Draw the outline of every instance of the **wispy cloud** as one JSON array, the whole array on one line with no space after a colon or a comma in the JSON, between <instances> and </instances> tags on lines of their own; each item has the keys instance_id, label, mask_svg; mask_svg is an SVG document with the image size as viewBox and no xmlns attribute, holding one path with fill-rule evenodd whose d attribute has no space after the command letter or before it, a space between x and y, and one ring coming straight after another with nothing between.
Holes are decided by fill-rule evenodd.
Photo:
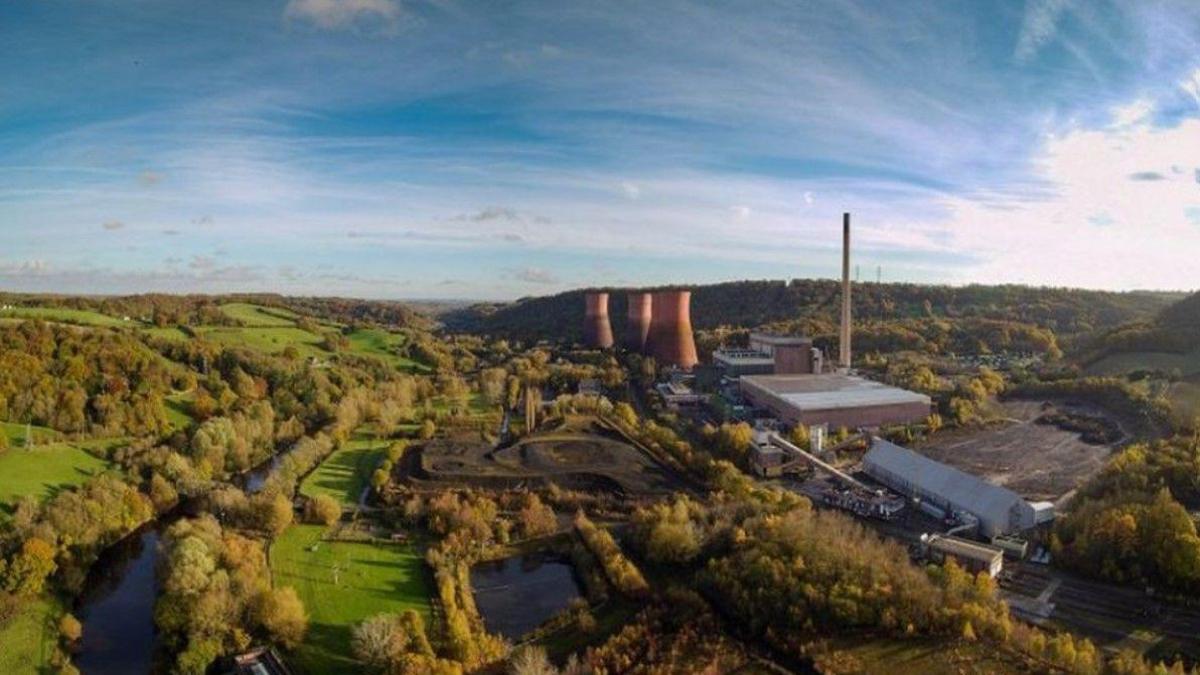
<instances>
[{"instance_id":1,"label":"wispy cloud","mask_svg":"<svg viewBox=\"0 0 1200 675\"><path fill-rule=\"evenodd\" d=\"M403 11L399 2L395 0L289 0L284 10L284 16L287 21L306 23L325 30L343 30L347 29L371 31L388 34L395 31L403 15Z\"/></svg>"},{"instance_id":2,"label":"wispy cloud","mask_svg":"<svg viewBox=\"0 0 1200 675\"><path fill-rule=\"evenodd\" d=\"M1058 30L1058 22L1062 13L1070 6L1070 0L1027 0L1023 19L1014 52L1015 58L1021 62L1027 62L1035 56L1040 49L1054 38Z\"/></svg>"}]
</instances>

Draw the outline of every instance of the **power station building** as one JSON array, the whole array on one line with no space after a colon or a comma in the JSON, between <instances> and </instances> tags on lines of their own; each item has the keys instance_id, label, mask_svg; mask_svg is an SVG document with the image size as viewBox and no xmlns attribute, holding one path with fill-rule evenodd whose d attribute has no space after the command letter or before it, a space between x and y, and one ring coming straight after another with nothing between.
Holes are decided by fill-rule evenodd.
<instances>
[{"instance_id":1,"label":"power station building","mask_svg":"<svg viewBox=\"0 0 1200 675\"><path fill-rule=\"evenodd\" d=\"M645 353L655 358L659 365L672 365L684 370L690 370L697 365L698 359L690 317L690 291L677 290L654 292L651 301L651 319L644 349Z\"/></svg>"},{"instance_id":2,"label":"power station building","mask_svg":"<svg viewBox=\"0 0 1200 675\"><path fill-rule=\"evenodd\" d=\"M627 294L627 314L626 333L624 343L626 348L632 351L642 352L645 348L651 324L653 307L651 294L647 292L636 292Z\"/></svg>"},{"instance_id":3,"label":"power station building","mask_svg":"<svg viewBox=\"0 0 1200 675\"><path fill-rule=\"evenodd\" d=\"M961 520L977 520L980 534L988 538L1025 531L1054 518L1054 505L1044 502L1030 503L1012 491L879 438L873 438L871 450L863 458L863 470L871 477L895 491L920 500L945 515L956 516Z\"/></svg>"},{"instance_id":4,"label":"power station building","mask_svg":"<svg viewBox=\"0 0 1200 675\"><path fill-rule=\"evenodd\" d=\"M752 406L768 411L772 416L789 425L828 425L832 428L870 428L921 421L931 413L931 397L855 376L829 373L802 375L750 375L739 378L740 395Z\"/></svg>"},{"instance_id":5,"label":"power station building","mask_svg":"<svg viewBox=\"0 0 1200 675\"><path fill-rule=\"evenodd\" d=\"M724 376L734 379L749 375L792 374L813 374L822 372L823 361L820 351L813 348L812 339L802 337L773 335L764 333L751 333L748 348L724 348L713 352L713 363L720 368Z\"/></svg>"},{"instance_id":6,"label":"power station building","mask_svg":"<svg viewBox=\"0 0 1200 675\"><path fill-rule=\"evenodd\" d=\"M591 347L606 349L613 347L613 335L608 312L608 292L586 293L585 301L584 343Z\"/></svg>"}]
</instances>

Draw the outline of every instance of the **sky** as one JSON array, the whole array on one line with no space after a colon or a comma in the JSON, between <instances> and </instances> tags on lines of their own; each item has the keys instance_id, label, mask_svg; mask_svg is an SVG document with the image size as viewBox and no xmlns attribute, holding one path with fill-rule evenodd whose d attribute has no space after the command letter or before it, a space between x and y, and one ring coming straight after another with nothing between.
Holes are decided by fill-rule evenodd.
<instances>
[{"instance_id":1,"label":"sky","mask_svg":"<svg viewBox=\"0 0 1200 675\"><path fill-rule=\"evenodd\" d=\"M840 214L853 213L856 273L864 280L1051 285L1119 289L1200 289L1200 3L1193 0L1110 2L1100 0L733 2L302 0L12 0L0 4L0 290L75 293L260 291L381 298L509 299L579 287L702 283L740 279L833 277L840 273Z\"/></svg>"}]
</instances>

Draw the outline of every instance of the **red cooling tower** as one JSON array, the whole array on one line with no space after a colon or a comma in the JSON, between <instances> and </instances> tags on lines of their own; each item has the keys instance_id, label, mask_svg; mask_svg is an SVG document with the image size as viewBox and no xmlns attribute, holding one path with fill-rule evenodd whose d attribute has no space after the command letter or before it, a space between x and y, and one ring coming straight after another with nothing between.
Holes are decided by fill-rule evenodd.
<instances>
[{"instance_id":1,"label":"red cooling tower","mask_svg":"<svg viewBox=\"0 0 1200 675\"><path fill-rule=\"evenodd\" d=\"M613 347L613 336L608 313L608 293L587 293L585 297L586 307L584 329L584 341L587 346L607 349Z\"/></svg>"},{"instance_id":2,"label":"red cooling tower","mask_svg":"<svg viewBox=\"0 0 1200 675\"><path fill-rule=\"evenodd\" d=\"M660 365L675 365L684 370L691 370L698 362L697 354L690 319L690 291L667 291L654 293L652 300L652 318L646 345L646 352L655 358Z\"/></svg>"},{"instance_id":3,"label":"red cooling tower","mask_svg":"<svg viewBox=\"0 0 1200 675\"><path fill-rule=\"evenodd\" d=\"M652 318L652 298L650 293L630 293L627 297L628 308L627 313L626 346L629 350L640 352L645 348Z\"/></svg>"}]
</instances>

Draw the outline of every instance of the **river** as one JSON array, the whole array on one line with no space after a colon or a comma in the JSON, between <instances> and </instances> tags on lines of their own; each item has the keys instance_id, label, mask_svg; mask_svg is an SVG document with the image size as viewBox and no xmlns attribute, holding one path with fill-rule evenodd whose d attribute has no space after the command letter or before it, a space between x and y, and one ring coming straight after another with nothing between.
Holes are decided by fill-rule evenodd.
<instances>
[{"instance_id":1,"label":"river","mask_svg":"<svg viewBox=\"0 0 1200 675\"><path fill-rule=\"evenodd\" d=\"M155 568L161 525L152 522L106 550L91 568L84 592L78 599L75 612L83 627L83 637L73 662L84 675L134 675L150 672L155 649L154 606L158 590Z\"/></svg>"}]
</instances>

